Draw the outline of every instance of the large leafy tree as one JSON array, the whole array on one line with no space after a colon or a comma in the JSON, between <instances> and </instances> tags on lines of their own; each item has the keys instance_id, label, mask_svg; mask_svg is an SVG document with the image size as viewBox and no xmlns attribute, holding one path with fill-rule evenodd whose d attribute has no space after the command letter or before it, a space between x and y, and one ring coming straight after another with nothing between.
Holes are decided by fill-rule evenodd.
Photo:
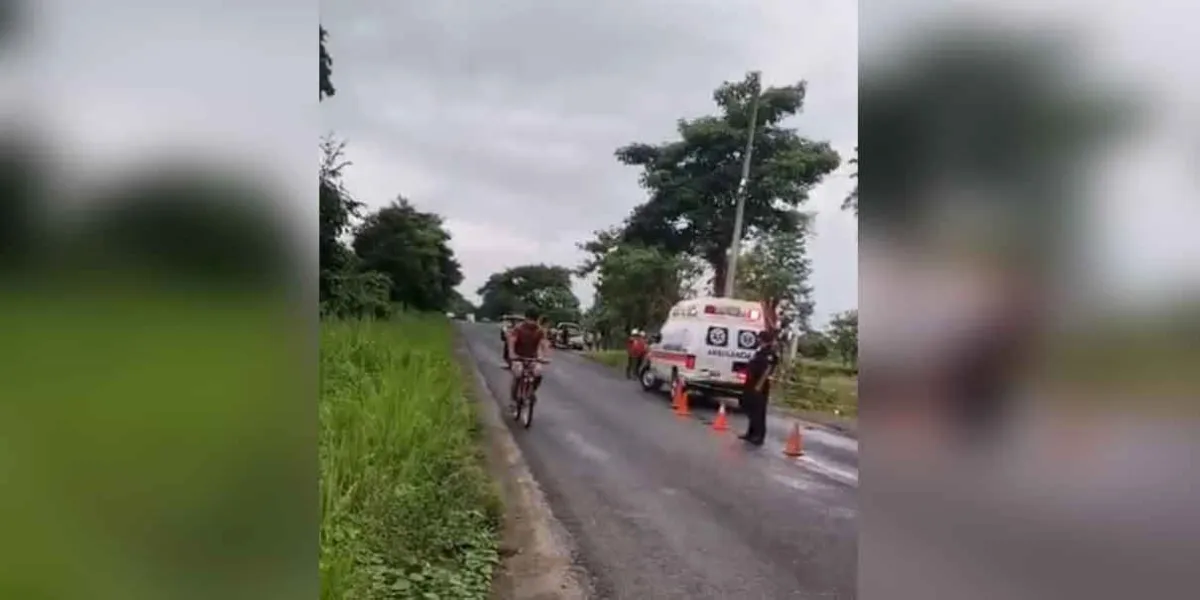
<instances>
[{"instance_id":1,"label":"large leafy tree","mask_svg":"<svg viewBox=\"0 0 1200 600\"><path fill-rule=\"evenodd\" d=\"M444 227L440 215L418 211L406 198L398 197L393 203L365 217L354 238L353 246L361 262L361 269L383 273L391 278L391 300L412 309L444 312L454 299L456 286L462 282L461 268L449 246L450 235Z\"/></svg>"},{"instance_id":2,"label":"large leafy tree","mask_svg":"<svg viewBox=\"0 0 1200 600\"><path fill-rule=\"evenodd\" d=\"M620 244L603 256L596 269L598 280L596 286L597 302L603 306L609 325L626 329L632 327L655 327L664 320L671 306L687 295L700 272L699 267L685 255L673 255L659 248Z\"/></svg>"},{"instance_id":3,"label":"large leafy tree","mask_svg":"<svg viewBox=\"0 0 1200 600\"><path fill-rule=\"evenodd\" d=\"M681 119L678 124L679 140L660 144L633 143L618 149L615 156L624 164L641 168L641 184L650 194L649 200L635 209L622 229L622 240L662 248L670 253L685 252L701 258L713 268L718 289L725 276L746 139L751 128L752 98L761 85L753 73L741 81L724 83L712 94L720 114L692 119ZM761 90L756 119L757 131L751 170L747 185L743 234L750 237L797 229L796 208L806 201L810 190L841 163L838 155L827 142L806 139L783 123L802 110L807 84L802 81L797 84Z\"/></svg>"},{"instance_id":4,"label":"large leafy tree","mask_svg":"<svg viewBox=\"0 0 1200 600\"><path fill-rule=\"evenodd\" d=\"M737 289L739 297L762 302L769 326L774 327L779 325L775 317L781 316L807 330L813 309L811 297L813 289L808 283L811 273L811 262L806 253L806 237L812 215L802 215L799 219L801 225L797 230L780 231L759 240L742 257L739 263Z\"/></svg>"},{"instance_id":5,"label":"large leafy tree","mask_svg":"<svg viewBox=\"0 0 1200 600\"><path fill-rule=\"evenodd\" d=\"M577 321L580 316L578 299L571 290L571 270L565 267L539 264L514 267L492 275L477 292L481 298L479 316L496 320L505 314L520 313L529 308L537 308L546 319L552 322Z\"/></svg>"}]
</instances>

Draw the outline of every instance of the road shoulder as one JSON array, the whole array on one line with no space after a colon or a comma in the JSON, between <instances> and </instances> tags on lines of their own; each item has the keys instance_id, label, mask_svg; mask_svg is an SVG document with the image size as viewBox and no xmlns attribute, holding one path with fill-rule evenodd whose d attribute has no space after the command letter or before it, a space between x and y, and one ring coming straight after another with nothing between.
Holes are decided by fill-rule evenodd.
<instances>
[{"instance_id":1,"label":"road shoulder","mask_svg":"<svg viewBox=\"0 0 1200 600\"><path fill-rule=\"evenodd\" d=\"M459 331L456 341L456 355L468 380L466 386L476 401L481 426L486 442L486 465L498 487L505 509L501 546L502 561L494 574L491 597L496 600L581 600L591 597L587 574L575 564L573 543L565 529L553 515L542 491L532 474L504 419L500 405L490 391L465 338Z\"/></svg>"},{"instance_id":2,"label":"road shoulder","mask_svg":"<svg viewBox=\"0 0 1200 600\"><path fill-rule=\"evenodd\" d=\"M798 419L833 431L852 439L858 440L858 419L841 417L822 412L784 407L772 407L771 411L781 416Z\"/></svg>"}]
</instances>

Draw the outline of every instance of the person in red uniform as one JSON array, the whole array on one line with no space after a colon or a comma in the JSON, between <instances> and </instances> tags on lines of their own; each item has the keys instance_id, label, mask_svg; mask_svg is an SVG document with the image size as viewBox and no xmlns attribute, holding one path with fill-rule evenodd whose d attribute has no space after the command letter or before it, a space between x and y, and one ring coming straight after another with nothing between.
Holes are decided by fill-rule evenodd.
<instances>
[{"instance_id":1,"label":"person in red uniform","mask_svg":"<svg viewBox=\"0 0 1200 600\"><path fill-rule=\"evenodd\" d=\"M627 353L628 357L626 372L627 378L638 378L641 366L647 351L647 345L644 333L639 330L635 329L628 341Z\"/></svg>"},{"instance_id":2,"label":"person in red uniform","mask_svg":"<svg viewBox=\"0 0 1200 600\"><path fill-rule=\"evenodd\" d=\"M520 359L524 359L532 361L545 361L549 344L549 340L545 331L539 323L539 313L534 309L530 309L525 312L525 320L514 327L509 333L507 346L510 369L513 375L510 393L510 399L515 402L517 389L517 383L524 367L534 369L534 394L541 384L542 378L539 362L522 363Z\"/></svg>"}]
</instances>

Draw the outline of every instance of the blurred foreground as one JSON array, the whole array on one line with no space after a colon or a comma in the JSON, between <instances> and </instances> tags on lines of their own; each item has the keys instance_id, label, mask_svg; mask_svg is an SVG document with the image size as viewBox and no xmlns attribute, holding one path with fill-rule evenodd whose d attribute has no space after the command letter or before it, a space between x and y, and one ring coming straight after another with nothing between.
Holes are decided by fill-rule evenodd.
<instances>
[{"instance_id":1,"label":"blurred foreground","mask_svg":"<svg viewBox=\"0 0 1200 600\"><path fill-rule=\"evenodd\" d=\"M935 598L1162 598L1195 596L1194 557L1200 555L1197 412L1200 317L1200 253L1189 227L1196 215L1192 113L1197 74L1165 65L1135 70L1123 66L1147 57L1148 33L1174 40L1176 32L1148 11L1094 5L984 8L978 2L947 16L930 2L862 5L861 134L860 409L863 439L860 596L896 600Z\"/></svg>"},{"instance_id":2,"label":"blurred foreground","mask_svg":"<svg viewBox=\"0 0 1200 600\"><path fill-rule=\"evenodd\" d=\"M316 590L316 343L311 330L316 298L304 298L313 279L296 226L306 212L315 218L312 153L317 127L311 84L311 26L291 41L239 23L265 7L256 1L227 16L213 4L172 11L134 3L65 3L54 0L35 4L3 3L0 66L0 475L4 490L0 497L0 597L122 599L315 597Z\"/></svg>"}]
</instances>

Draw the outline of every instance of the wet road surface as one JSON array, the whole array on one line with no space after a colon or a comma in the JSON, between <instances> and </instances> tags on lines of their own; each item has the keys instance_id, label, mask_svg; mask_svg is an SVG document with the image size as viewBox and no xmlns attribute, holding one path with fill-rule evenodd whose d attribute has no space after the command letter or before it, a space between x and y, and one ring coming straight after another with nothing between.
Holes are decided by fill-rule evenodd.
<instances>
[{"instance_id":1,"label":"wet road surface","mask_svg":"<svg viewBox=\"0 0 1200 600\"><path fill-rule=\"evenodd\" d=\"M509 421L518 443L555 514L572 535L600 599L855 599L858 442L832 431L814 427L803 428L805 457L790 460L781 454L792 421L771 418L768 443L762 448L749 447L735 438L746 426L741 414L729 413L731 432L711 431L712 409L695 407L690 418L673 415L666 395L647 393L609 368L572 353L556 351L546 370L532 429L524 430ZM466 343L493 395L506 400L510 374L502 366L498 328L489 324L461 324Z\"/></svg>"}]
</instances>

